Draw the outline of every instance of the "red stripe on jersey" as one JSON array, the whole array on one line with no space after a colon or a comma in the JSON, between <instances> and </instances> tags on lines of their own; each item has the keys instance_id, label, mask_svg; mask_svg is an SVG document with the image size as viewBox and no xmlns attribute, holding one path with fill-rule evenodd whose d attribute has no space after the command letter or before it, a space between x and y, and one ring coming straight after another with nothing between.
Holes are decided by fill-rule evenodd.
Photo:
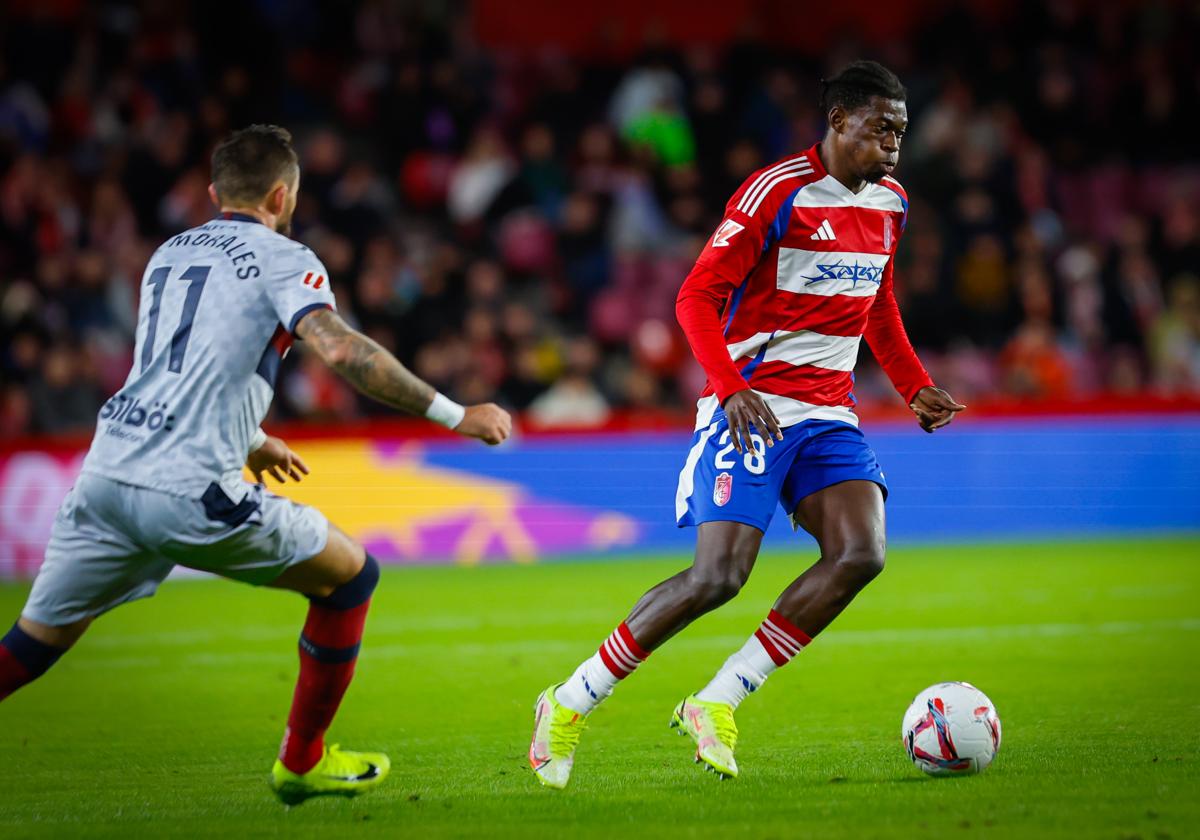
<instances>
[{"instance_id":1,"label":"red stripe on jersey","mask_svg":"<svg viewBox=\"0 0 1200 840\"><path fill-rule=\"evenodd\" d=\"M907 192L897 180L890 176L884 176L881 182L881 185L891 189L903 198L906 203L908 200Z\"/></svg>"},{"instance_id":2,"label":"red stripe on jersey","mask_svg":"<svg viewBox=\"0 0 1200 840\"><path fill-rule=\"evenodd\" d=\"M282 357L292 345L294 338L281 323L276 329L270 342L270 346Z\"/></svg>"},{"instance_id":3,"label":"red stripe on jersey","mask_svg":"<svg viewBox=\"0 0 1200 840\"><path fill-rule=\"evenodd\" d=\"M778 244L783 247L819 252L841 251L874 254L889 254L897 238L900 213L870 208L848 207L794 207L787 231ZM889 244L885 247L885 224L893 227L886 238ZM831 230L833 239L826 238Z\"/></svg>"},{"instance_id":4,"label":"red stripe on jersey","mask_svg":"<svg viewBox=\"0 0 1200 840\"><path fill-rule=\"evenodd\" d=\"M846 295L821 296L813 295L787 295L779 313L780 317L778 329L788 331L804 329L830 336L854 337L863 334L869 319L869 314L876 296L858 297Z\"/></svg>"},{"instance_id":5,"label":"red stripe on jersey","mask_svg":"<svg viewBox=\"0 0 1200 840\"><path fill-rule=\"evenodd\" d=\"M875 296L860 297L845 295L823 296L783 292L760 285L747 291L726 337L726 344L748 339L759 332L807 330L830 336L853 337L863 334Z\"/></svg>"},{"instance_id":6,"label":"red stripe on jersey","mask_svg":"<svg viewBox=\"0 0 1200 840\"><path fill-rule=\"evenodd\" d=\"M852 406L854 401L849 398L853 385L852 373L847 371L837 371L806 365L797 366L781 361L764 362L754 369L750 383L752 388L761 392L790 398L817 405L834 406Z\"/></svg>"}]
</instances>

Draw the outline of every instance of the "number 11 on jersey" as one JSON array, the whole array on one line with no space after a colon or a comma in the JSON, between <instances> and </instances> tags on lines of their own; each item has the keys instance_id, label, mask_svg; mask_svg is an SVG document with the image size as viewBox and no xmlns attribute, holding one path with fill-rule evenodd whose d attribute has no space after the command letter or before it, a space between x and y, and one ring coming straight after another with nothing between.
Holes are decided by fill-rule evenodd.
<instances>
[{"instance_id":1,"label":"number 11 on jersey","mask_svg":"<svg viewBox=\"0 0 1200 840\"><path fill-rule=\"evenodd\" d=\"M205 283L211 270L211 266L189 266L179 278L189 282L179 322L171 340L168 370L173 373L181 372L193 321ZM145 371L153 357L157 329L164 289L174 266L162 266L153 270L147 282L152 288L152 298L148 316L148 325L141 356L141 371Z\"/></svg>"}]
</instances>

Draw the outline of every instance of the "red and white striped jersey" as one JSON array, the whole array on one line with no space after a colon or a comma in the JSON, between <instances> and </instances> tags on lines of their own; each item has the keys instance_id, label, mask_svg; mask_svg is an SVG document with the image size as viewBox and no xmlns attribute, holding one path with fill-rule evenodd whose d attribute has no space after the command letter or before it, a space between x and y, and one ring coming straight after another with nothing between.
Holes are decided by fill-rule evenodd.
<instances>
[{"instance_id":1,"label":"red and white striped jersey","mask_svg":"<svg viewBox=\"0 0 1200 840\"><path fill-rule=\"evenodd\" d=\"M932 382L914 353L902 325L893 292L892 260L907 217L908 199L901 185L889 176L854 193L825 171L816 146L751 175L729 202L724 219L683 284L677 303L677 314L695 354L708 375L708 384L701 396L699 425L706 425L716 407L732 393L750 387L761 394L785 427L809 419L833 419L858 424L853 411L853 370L863 335L906 403Z\"/></svg>"}]
</instances>

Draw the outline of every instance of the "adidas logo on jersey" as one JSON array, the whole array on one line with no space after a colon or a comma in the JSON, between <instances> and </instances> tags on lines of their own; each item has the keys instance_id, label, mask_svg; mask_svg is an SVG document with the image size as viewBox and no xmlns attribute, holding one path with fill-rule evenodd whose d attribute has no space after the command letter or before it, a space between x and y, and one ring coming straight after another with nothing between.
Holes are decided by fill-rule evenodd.
<instances>
[{"instance_id":1,"label":"adidas logo on jersey","mask_svg":"<svg viewBox=\"0 0 1200 840\"><path fill-rule=\"evenodd\" d=\"M815 240L835 240L836 236L830 224L828 219L824 219L818 227L816 231L811 235L810 239Z\"/></svg>"}]
</instances>

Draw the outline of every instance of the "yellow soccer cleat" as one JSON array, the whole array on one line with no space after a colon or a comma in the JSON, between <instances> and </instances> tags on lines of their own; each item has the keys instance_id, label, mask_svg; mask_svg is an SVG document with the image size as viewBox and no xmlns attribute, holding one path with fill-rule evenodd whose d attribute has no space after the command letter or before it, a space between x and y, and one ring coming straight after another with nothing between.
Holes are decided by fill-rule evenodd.
<instances>
[{"instance_id":1,"label":"yellow soccer cleat","mask_svg":"<svg viewBox=\"0 0 1200 840\"><path fill-rule=\"evenodd\" d=\"M586 715L574 711L558 703L555 698L556 685L548 688L539 696L535 704L535 726L529 753L530 765L540 782L546 786L562 790L567 785L573 766L574 754L582 733L586 726Z\"/></svg>"},{"instance_id":2,"label":"yellow soccer cleat","mask_svg":"<svg viewBox=\"0 0 1200 840\"><path fill-rule=\"evenodd\" d=\"M299 774L290 771L277 759L271 773L270 785L278 798L286 805L297 805L311 797L325 795L352 797L378 786L387 776L390 770L390 760L386 754L343 751L338 745L326 746L322 759L307 773Z\"/></svg>"},{"instance_id":3,"label":"yellow soccer cleat","mask_svg":"<svg viewBox=\"0 0 1200 840\"><path fill-rule=\"evenodd\" d=\"M699 700L695 695L689 695L674 710L670 726L691 737L697 746L695 761L706 765L706 769L717 773L722 779L738 776L738 768L733 755L738 734L731 704Z\"/></svg>"}]
</instances>

